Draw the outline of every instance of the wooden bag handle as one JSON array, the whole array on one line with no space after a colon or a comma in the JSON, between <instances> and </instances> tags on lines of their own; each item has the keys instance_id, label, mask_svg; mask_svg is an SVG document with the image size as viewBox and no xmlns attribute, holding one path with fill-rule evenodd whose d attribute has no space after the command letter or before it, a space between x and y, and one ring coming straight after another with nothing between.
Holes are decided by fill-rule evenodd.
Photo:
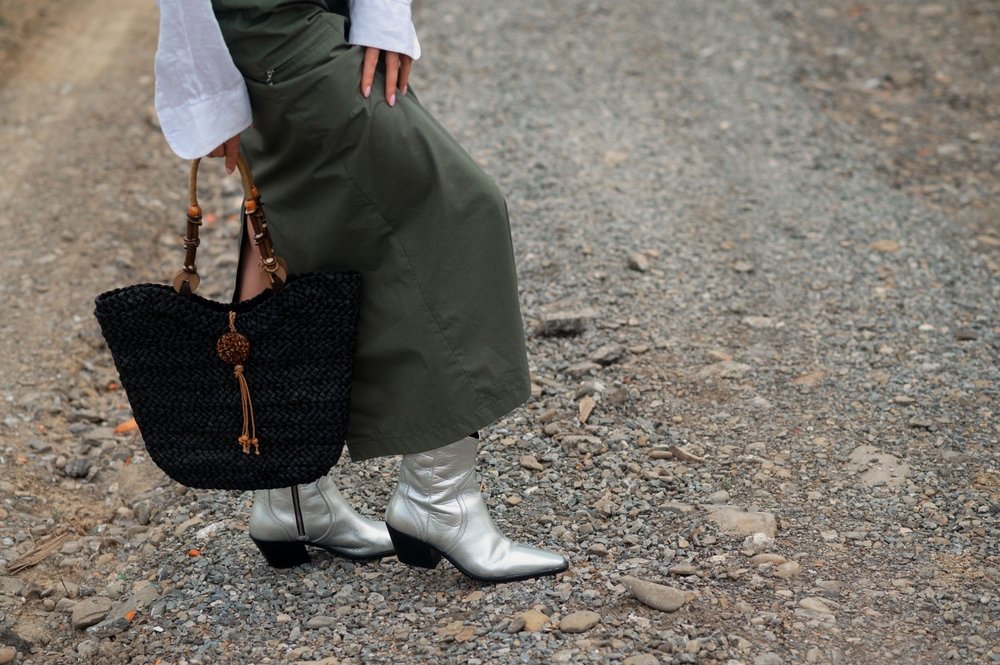
<instances>
[{"instance_id":1,"label":"wooden bag handle","mask_svg":"<svg viewBox=\"0 0 1000 665\"><path fill-rule=\"evenodd\" d=\"M275 256L272 248L272 244L259 194L244 156L240 152L237 162L244 192L244 212L253 230L253 241L260 255L260 279L264 288L274 291L280 290L285 284L287 277L287 266L285 261ZM197 177L201 159L192 160L189 178L189 206L187 216L187 225L184 245L186 253L182 269L175 274L173 281L173 289L183 296L189 296L196 291L200 283L195 260L198 248L200 244L199 229L202 224L202 211L197 199Z\"/></svg>"}]
</instances>

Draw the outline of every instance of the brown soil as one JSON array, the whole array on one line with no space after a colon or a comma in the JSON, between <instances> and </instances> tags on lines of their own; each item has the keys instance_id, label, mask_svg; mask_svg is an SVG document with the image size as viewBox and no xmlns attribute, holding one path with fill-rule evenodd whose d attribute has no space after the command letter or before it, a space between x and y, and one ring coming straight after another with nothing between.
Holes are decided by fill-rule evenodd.
<instances>
[{"instance_id":1,"label":"brown soil","mask_svg":"<svg viewBox=\"0 0 1000 665\"><path fill-rule=\"evenodd\" d=\"M55 0L0 0L0 82L8 74L21 47L32 35L54 24L52 14L59 9Z\"/></svg>"},{"instance_id":2,"label":"brown soil","mask_svg":"<svg viewBox=\"0 0 1000 665\"><path fill-rule=\"evenodd\" d=\"M975 236L977 249L993 253L993 270L1000 270L1000 8L1000 3L983 0L957 0L948 3L824 1L807 0L794 3L794 9L774 9L789 24L802 60L799 81L817 94L832 118L856 127L869 137L876 150L873 163L893 186L910 190L942 208Z\"/></svg>"}]
</instances>

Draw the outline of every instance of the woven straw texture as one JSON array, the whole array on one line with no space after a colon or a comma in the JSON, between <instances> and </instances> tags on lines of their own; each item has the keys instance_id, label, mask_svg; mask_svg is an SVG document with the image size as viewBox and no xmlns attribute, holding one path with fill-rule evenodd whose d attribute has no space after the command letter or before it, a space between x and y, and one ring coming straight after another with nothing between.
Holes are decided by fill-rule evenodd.
<instances>
[{"instance_id":1,"label":"woven straw texture","mask_svg":"<svg viewBox=\"0 0 1000 665\"><path fill-rule=\"evenodd\" d=\"M95 314L111 351L151 459L171 478L193 488L247 490L276 488L312 482L326 473L340 458L347 432L360 291L360 274L348 272L290 275L286 287L275 294L269 291L243 303L223 304L194 295L186 299L168 286L147 284L110 291L97 297ZM217 340L229 330L229 311L236 311L235 328L250 341L250 353L243 366L252 402L260 455L244 453L238 441L243 425L240 386L232 367L217 355Z\"/></svg>"}]
</instances>

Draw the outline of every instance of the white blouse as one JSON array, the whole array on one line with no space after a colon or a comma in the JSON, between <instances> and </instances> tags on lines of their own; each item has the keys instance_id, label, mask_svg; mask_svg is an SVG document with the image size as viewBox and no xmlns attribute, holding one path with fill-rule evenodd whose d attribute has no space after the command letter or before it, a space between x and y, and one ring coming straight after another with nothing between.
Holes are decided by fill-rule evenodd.
<instances>
[{"instance_id":1,"label":"white blouse","mask_svg":"<svg viewBox=\"0 0 1000 665\"><path fill-rule=\"evenodd\" d=\"M242 76L237 69L225 44L209 0L157 0L161 12L159 42L155 63L156 84L155 103L159 121L169 145L177 155L185 159L200 158L251 125L252 117L247 90ZM351 22L350 43L405 54L416 59L420 57L420 47L411 19L410 0L349 0Z\"/></svg>"}]
</instances>

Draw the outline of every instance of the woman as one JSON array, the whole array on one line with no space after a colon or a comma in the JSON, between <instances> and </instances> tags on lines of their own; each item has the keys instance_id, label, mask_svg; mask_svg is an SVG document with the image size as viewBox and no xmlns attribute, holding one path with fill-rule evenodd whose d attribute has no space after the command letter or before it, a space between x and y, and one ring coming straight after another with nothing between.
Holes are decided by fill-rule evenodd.
<instances>
[{"instance_id":1,"label":"woman","mask_svg":"<svg viewBox=\"0 0 1000 665\"><path fill-rule=\"evenodd\" d=\"M563 556L509 541L493 524L474 478L479 429L526 401L530 388L506 206L497 188L447 132L423 108L407 85L412 61L421 54L405 0L160 0L161 31L156 63L158 113L168 142L181 158L224 157L231 173L239 150L246 155L263 196L276 254L287 261L291 272L354 269L362 273L362 300L347 446L354 460L402 454L400 475L383 523L364 519L347 504L329 477L309 485L255 493L249 533L271 565L282 567L308 562L307 543L354 559L396 555L403 563L432 569L443 555L468 576L485 581L508 581L558 573L569 567ZM259 293L249 243L245 243L237 296L243 300Z\"/></svg>"}]
</instances>

